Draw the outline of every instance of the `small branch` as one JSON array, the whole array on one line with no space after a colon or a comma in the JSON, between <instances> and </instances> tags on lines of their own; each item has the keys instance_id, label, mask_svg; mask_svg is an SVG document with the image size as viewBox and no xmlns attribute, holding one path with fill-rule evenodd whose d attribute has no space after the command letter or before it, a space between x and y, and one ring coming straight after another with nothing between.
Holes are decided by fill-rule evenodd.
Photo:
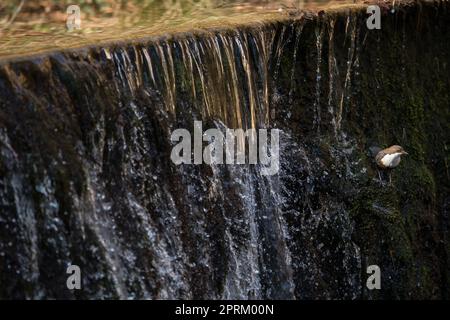
<instances>
[{"instance_id":1,"label":"small branch","mask_svg":"<svg viewBox=\"0 0 450 320\"><path fill-rule=\"evenodd\" d=\"M2 29L5 30L9 28L9 27L13 22L17 16L18 14L21 10L25 2L25 0L21 0L21 1L19 5L15 11L10 19Z\"/></svg>"}]
</instances>

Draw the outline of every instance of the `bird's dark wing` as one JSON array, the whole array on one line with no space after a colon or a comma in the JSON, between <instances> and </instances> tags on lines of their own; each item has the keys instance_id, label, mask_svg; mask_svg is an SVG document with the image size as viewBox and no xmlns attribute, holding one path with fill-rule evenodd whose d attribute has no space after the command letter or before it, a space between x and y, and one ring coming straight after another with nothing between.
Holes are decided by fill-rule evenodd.
<instances>
[{"instance_id":1,"label":"bird's dark wing","mask_svg":"<svg viewBox=\"0 0 450 320\"><path fill-rule=\"evenodd\" d=\"M387 154L383 151L381 151L376 155L375 160L378 166L382 168L385 168L384 164L381 162L382 158Z\"/></svg>"}]
</instances>

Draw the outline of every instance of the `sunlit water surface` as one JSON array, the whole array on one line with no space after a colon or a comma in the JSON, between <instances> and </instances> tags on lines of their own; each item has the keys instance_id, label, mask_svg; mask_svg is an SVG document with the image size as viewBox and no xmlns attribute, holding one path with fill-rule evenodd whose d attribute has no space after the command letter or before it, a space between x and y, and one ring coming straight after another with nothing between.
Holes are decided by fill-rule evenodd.
<instances>
[{"instance_id":1,"label":"sunlit water surface","mask_svg":"<svg viewBox=\"0 0 450 320\"><path fill-rule=\"evenodd\" d=\"M0 10L0 57L8 57L93 44L104 41L123 40L179 32L193 31L280 19L295 15L304 10L317 10L324 7L354 4L354 0L315 0L311 1L291 0L274 1L262 0L227 1L213 0L203 0L199 1L185 0L159 1L128 1L126 6L117 6L105 5L95 8L91 5L81 5L81 26L79 30L69 31L66 25L66 6L56 5L49 7L40 6L41 1L35 1L36 5L30 9L25 6L20 7L20 1L9 0L17 5L9 4L10 11Z\"/></svg>"}]
</instances>

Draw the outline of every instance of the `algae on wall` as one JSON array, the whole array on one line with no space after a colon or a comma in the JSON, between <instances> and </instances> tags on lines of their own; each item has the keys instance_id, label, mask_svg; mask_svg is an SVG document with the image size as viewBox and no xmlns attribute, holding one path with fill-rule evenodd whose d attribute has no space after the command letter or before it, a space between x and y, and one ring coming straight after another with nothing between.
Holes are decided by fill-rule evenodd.
<instances>
[{"instance_id":1,"label":"algae on wall","mask_svg":"<svg viewBox=\"0 0 450 320\"><path fill-rule=\"evenodd\" d=\"M365 15L360 12L349 12L349 16L327 14L321 19L307 23L303 28L295 66L296 84L293 94L282 93L285 98L278 106L283 124L297 132L296 140L309 144L308 149L324 161L327 168L333 168L324 182L315 183L315 188L323 188L322 193L331 193L340 199L350 214L354 227L351 237L361 250L361 279L366 279L365 267L374 264L379 265L382 271L382 290L368 291L363 280L361 298L407 299L412 298L448 298L449 274L448 212L449 192L448 152L449 128L449 61L448 2L401 7L395 14L385 13L382 18L382 30L368 30L365 26ZM380 183L370 150L373 146L386 147L394 144L401 144L410 154L392 174L393 184ZM291 66L287 56L281 65L285 67L284 81L276 87L281 91L289 87ZM319 94L315 99L321 101L321 111L314 110L314 96L319 87ZM314 72L320 67L320 79ZM316 43L321 36L322 46ZM288 95L295 103L289 104ZM290 110L282 110L287 104ZM315 298L319 292L308 297Z\"/></svg>"}]
</instances>

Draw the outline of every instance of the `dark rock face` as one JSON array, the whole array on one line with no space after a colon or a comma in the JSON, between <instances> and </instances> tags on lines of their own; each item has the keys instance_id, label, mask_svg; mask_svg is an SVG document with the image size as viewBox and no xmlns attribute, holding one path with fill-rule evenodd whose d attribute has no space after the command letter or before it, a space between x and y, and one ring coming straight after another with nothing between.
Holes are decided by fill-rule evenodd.
<instances>
[{"instance_id":1,"label":"dark rock face","mask_svg":"<svg viewBox=\"0 0 450 320\"><path fill-rule=\"evenodd\" d=\"M331 13L315 17L307 15L290 22L156 40L146 43L86 49L0 63L0 298L166 298L375 299L448 298L449 278L449 174L448 170L450 19L448 2L408 6L382 16L382 30L367 30L364 11ZM203 120L203 128L277 128L281 130L279 175L263 176L259 165L176 165L171 162L171 133L178 128L192 129L194 120ZM401 144L410 154L393 173L393 183L380 182L369 151L370 147ZM381 268L382 289L372 291L366 290L366 267L375 264ZM66 269L69 264L81 266L82 290L68 291Z\"/></svg>"}]
</instances>

